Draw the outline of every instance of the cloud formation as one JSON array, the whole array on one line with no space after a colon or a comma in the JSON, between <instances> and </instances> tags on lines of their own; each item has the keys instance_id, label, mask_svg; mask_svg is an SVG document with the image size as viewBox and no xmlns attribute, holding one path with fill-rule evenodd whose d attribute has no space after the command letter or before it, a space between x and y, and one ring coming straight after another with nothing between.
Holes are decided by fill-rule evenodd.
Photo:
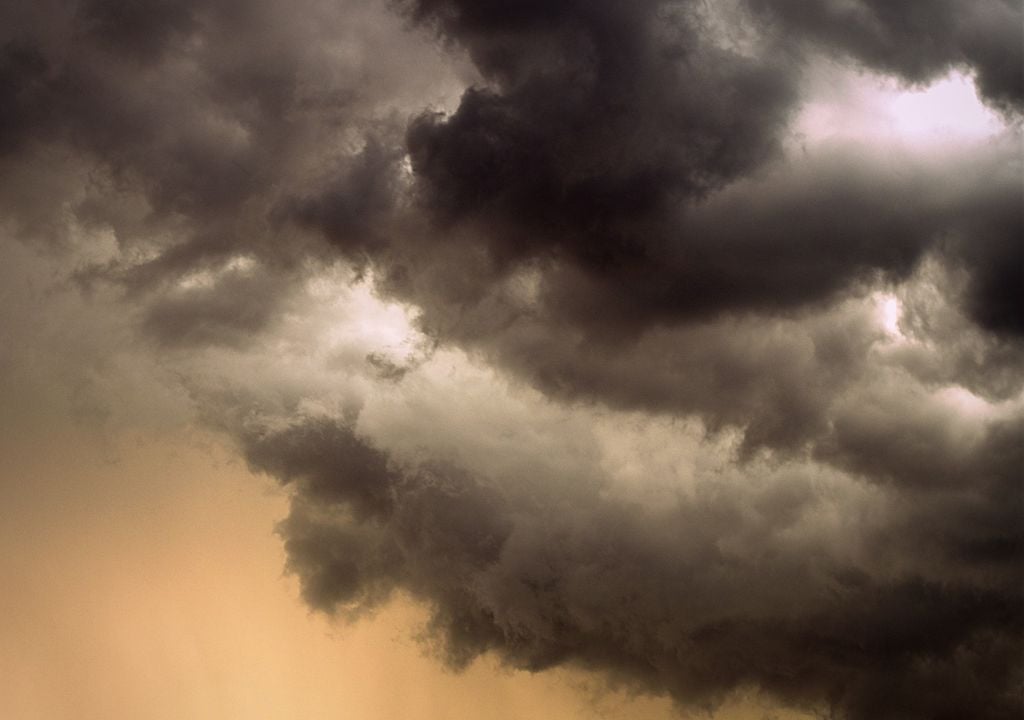
<instances>
[{"instance_id":1,"label":"cloud formation","mask_svg":"<svg viewBox=\"0 0 1024 720\"><path fill-rule=\"evenodd\" d=\"M871 68L896 75L912 83L926 82L954 68L965 68L974 73L979 90L988 101L1002 107L1020 109L1024 100L1024 52L1017 29L1023 19L1020 4L1006 0L986 0L972 4L955 0L914 0L896 5L879 0L855 0L849 3L821 0L805 3L792 0L747 0L747 4L755 10L790 42L807 42L826 52L846 54Z\"/></svg>"},{"instance_id":2,"label":"cloud formation","mask_svg":"<svg viewBox=\"0 0 1024 720\"><path fill-rule=\"evenodd\" d=\"M856 718L1007 718L1020 716L1024 611L1021 519L1024 336L1020 128L1021 6L1004 0L884 2L520 0L319 1L11 2L0 11L0 226L5 237L65 258L83 294L116 292L139 345L179 377L203 422L230 435L253 470L273 475L292 492L292 510L279 529L308 603L324 611L359 614L404 591L430 606L440 652L457 667L488 651L531 671L571 662L695 707L712 707L736 690L754 687L789 705ZM886 139L801 139L793 124L812 98L818 63L833 63L857 83L889 78L916 87L955 71L967 74L1003 125L992 137L919 148Z\"/></svg>"},{"instance_id":3,"label":"cloud formation","mask_svg":"<svg viewBox=\"0 0 1024 720\"><path fill-rule=\"evenodd\" d=\"M560 420L533 413L534 427L506 426L504 442L459 423L455 407L433 408L449 417L464 464L410 458L397 447L388 463L353 425L311 416L280 430L245 434L250 463L267 470L266 455L290 459L288 481L298 484L291 514L281 527L293 571L299 573L307 601L323 610L359 613L401 589L428 603L448 661L458 668L483 652L496 652L515 667L539 670L564 662L608 671L619 681L675 696L684 707L713 706L737 687L755 686L799 707L830 707L844 717L1012 717L1019 708L1016 658L1023 621L1019 590L1020 420L967 423L935 399L909 416L861 403L840 417L831 463L847 473L814 462L733 464L707 447L697 446L710 466L671 450L671 460L698 468L676 481L671 492L650 505L651 487L632 487L581 449L582 437L544 447L542 439ZM893 437L963 445L924 460ZM686 442L686 428L654 425L621 434ZM430 439L431 429L414 423L401 431ZM563 439L584 431L560 418ZM360 449L325 457L323 447ZM371 514L365 498L387 497ZM875 424L859 415L873 411L886 420ZM647 473L653 464L631 456Z\"/></svg>"}]
</instances>

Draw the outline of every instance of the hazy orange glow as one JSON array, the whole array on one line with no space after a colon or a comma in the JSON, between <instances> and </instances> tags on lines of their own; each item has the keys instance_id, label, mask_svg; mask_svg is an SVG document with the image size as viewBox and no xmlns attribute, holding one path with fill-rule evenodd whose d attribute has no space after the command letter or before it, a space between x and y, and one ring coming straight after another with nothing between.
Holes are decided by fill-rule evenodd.
<instances>
[{"instance_id":1,"label":"hazy orange glow","mask_svg":"<svg viewBox=\"0 0 1024 720\"><path fill-rule=\"evenodd\" d=\"M100 438L84 428L55 426L60 430L34 438L16 432L3 439L5 506L10 512L0 529L5 551L0 563L6 589L0 597L0 673L5 679L0 716L7 718L285 719L426 720L473 718L674 718L669 700L601 691L600 681L580 672L560 670L536 675L505 670L488 658L461 674L444 671L415 638L427 614L406 600L398 600L374 616L347 625L310 612L298 600L296 582L283 574L284 551L272 528L286 510L286 497L265 479L255 478L225 451L190 438ZM732 703L719 718L761 718L757 703Z\"/></svg>"}]
</instances>

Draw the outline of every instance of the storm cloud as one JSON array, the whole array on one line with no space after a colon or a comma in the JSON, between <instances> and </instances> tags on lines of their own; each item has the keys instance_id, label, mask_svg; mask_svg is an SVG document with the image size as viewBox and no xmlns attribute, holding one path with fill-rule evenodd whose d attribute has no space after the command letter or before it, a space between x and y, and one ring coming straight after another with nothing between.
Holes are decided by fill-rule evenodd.
<instances>
[{"instance_id":1,"label":"storm cloud","mask_svg":"<svg viewBox=\"0 0 1024 720\"><path fill-rule=\"evenodd\" d=\"M537 671L563 662L604 669L620 681L671 694L685 707L713 706L737 687L755 686L799 707L830 707L842 717L1012 717L1019 709L1017 652L1023 623L1019 590L1020 422L987 428L973 459L959 458L937 475L886 440L893 428L841 428L837 442L868 465L853 468L886 484L881 492L823 466L753 464L695 480L690 493L649 508L605 494L613 481L580 460L569 472L534 461L530 477L487 477L447 463L352 468L352 459L312 454L294 464L305 471L289 517L282 525L292 569L300 575L307 601L324 610L357 613L400 590L428 603L447 661L458 668L484 652L497 652L510 665ZM334 448L365 444L354 456L376 454L349 426L312 419L248 441L253 462L297 435L332 436ZM370 517L361 510L368 494L388 496L388 508ZM903 428L903 434L923 436L942 429ZM955 484L965 476L982 478L968 489ZM329 494L320 484L333 477Z\"/></svg>"},{"instance_id":2,"label":"storm cloud","mask_svg":"<svg viewBox=\"0 0 1024 720\"><path fill-rule=\"evenodd\" d=\"M433 649L454 668L487 653L532 672L566 663L604 674L611 682L669 696L685 710L717 707L733 693L754 688L786 706L848 718L1017 718L1023 709L1024 541L1021 529L1024 404L1021 4L1002 0L885 2L521 0L174 1L9 2L0 12L0 223L5 239L63 259L84 298L115 295L138 348L171 372L203 425L229 437L252 471L274 476L290 493L291 511L278 530L310 606L353 619L403 593L430 607ZM998 128L981 139L911 140L804 132L826 66L852 84L893 83L910 93L952 74L972 84Z\"/></svg>"},{"instance_id":3,"label":"storm cloud","mask_svg":"<svg viewBox=\"0 0 1024 720\"><path fill-rule=\"evenodd\" d=\"M966 68L974 73L979 90L988 101L1000 107L1019 109L1024 101L1024 54L1018 30L1022 20L1020 3L1004 0L968 3L951 0L917 0L896 4L873 0L860 0L844 3L822 0L806 3L789 0L748 0L747 4L791 42L807 42L826 52L846 54L869 67L897 75L911 83L925 82L955 67Z\"/></svg>"}]
</instances>

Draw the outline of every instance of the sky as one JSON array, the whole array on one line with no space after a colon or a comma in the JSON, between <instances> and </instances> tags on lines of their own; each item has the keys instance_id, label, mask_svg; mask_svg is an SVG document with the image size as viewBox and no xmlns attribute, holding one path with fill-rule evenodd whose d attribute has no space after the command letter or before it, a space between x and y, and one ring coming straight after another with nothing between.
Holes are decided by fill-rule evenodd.
<instances>
[{"instance_id":1,"label":"sky","mask_svg":"<svg viewBox=\"0 0 1024 720\"><path fill-rule=\"evenodd\" d=\"M1024 243L1024 10L1018 0L636 0L15 0L0 7L0 570L0 716L27 720L191 718L501 719L931 720L1019 718L1024 708Z\"/></svg>"}]
</instances>

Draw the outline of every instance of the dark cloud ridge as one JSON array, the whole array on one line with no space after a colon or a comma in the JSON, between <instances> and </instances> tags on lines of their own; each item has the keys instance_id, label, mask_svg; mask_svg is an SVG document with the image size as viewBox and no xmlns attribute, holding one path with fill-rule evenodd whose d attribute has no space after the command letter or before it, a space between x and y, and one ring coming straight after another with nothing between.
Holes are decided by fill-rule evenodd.
<instances>
[{"instance_id":1,"label":"dark cloud ridge","mask_svg":"<svg viewBox=\"0 0 1024 720\"><path fill-rule=\"evenodd\" d=\"M861 564L847 564L831 549L787 548L782 530L822 500L812 494L789 495L792 512L779 515L771 483L761 496L718 491L655 513L605 499L593 491L597 478L579 479L566 495L538 490L525 494L520 483L474 476L450 465L405 466L389 462L344 424L310 418L282 431L247 436L248 457L257 469L274 470L266 458L292 459L281 478L299 482L291 516L282 524L291 569L299 574L306 599L321 610L359 612L402 588L430 604L448 662L460 667L483 652L494 652L514 667L536 670L567 662L603 670L624 681L671 695L689 707L721 701L734 688L751 684L799 706L828 706L846 718L964 717L1009 718L1020 712L1018 638L1024 627L1019 566L1021 539L1015 520L1019 512L1003 513L1002 531L989 523L1001 512L988 495L980 499L989 519L966 522L977 506L950 497L944 513L929 512L914 501L894 519L904 526L895 537L886 522L857 530L880 549ZM994 467L984 471L1001 477L1019 510L1019 450L992 454ZM936 563L893 575L887 562L918 558L926 547L942 555ZM354 448L354 453L324 455L322 446L297 453L296 437L323 438L330 434L330 448ZM955 572L977 567L980 552L1001 567L969 582ZM1014 535L1011 565L996 539L1005 531ZM962 529L959 537L933 522L939 515ZM388 497L370 513L366 498ZM734 541L756 552L727 550ZM991 440L998 444L1011 435L999 432Z\"/></svg>"},{"instance_id":2,"label":"dark cloud ridge","mask_svg":"<svg viewBox=\"0 0 1024 720\"><path fill-rule=\"evenodd\" d=\"M453 664L493 650L514 666L537 669L568 661L601 668L687 702L713 701L737 686L754 684L792 703L830 706L844 717L1012 717L1020 712L1019 671L1021 537L1014 525L1020 506L1018 425L996 426L980 448L936 453L956 430L878 399L834 407L873 340L852 317L845 337L812 330L810 368L837 372L809 392L796 364L791 388L758 399L794 352L789 342L732 375L717 368L750 352L748 346L730 350L720 336L673 372L650 374L658 351L679 353L681 346L649 339L675 324L712 327L728 313L777 315L833 301L861 281L903 281L931 254L957 264L970 256L967 307L976 320L999 335L1013 336L1020 306L998 275L1020 236L1018 180L981 184L950 194L931 173L842 157L784 172L782 181L749 190L736 182L777 158L782 131L795 103L798 69L781 57L746 58L709 43L684 11L667 39L657 31L659 4L420 2L410 6L414 17L465 48L490 86L469 89L451 115L425 114L411 124L407 136L417 201L434 224L436 235L381 251L385 288L423 307L426 330L475 349L558 398L594 398L625 407L695 411L707 420L745 427L750 445L797 449L810 443L815 457L888 488L894 501L918 507L859 539L917 560L939 552L946 572L962 562L985 577L956 580L933 567L890 574L869 566L845 567L833 558L784 553L753 562L723 557L715 544L738 511L730 497L655 518L584 496L573 510L537 511L546 504L476 490L490 482L452 469L444 480L412 480L397 469L372 479L395 493L392 514L367 526L373 550L363 553L363 540L335 538L334 522L307 520L301 495L284 533L301 528L304 543L291 551L311 603L328 609L362 601L361 588L401 587L428 601ZM858 60L916 83L976 57L954 49L918 65L852 47ZM534 300L525 310L494 289L523 270L537 279ZM991 67L978 67L980 88L994 104L1017 102ZM656 539L676 526L688 531L669 552ZM772 587L789 571L793 597L773 598ZM332 570L347 542L359 567ZM337 574L354 580L337 593L329 582ZM881 424L859 417L875 401ZM739 377L754 394L727 390ZM717 613L701 605L705 593L715 598ZM522 502L533 517L516 518ZM311 531L334 538L317 544Z\"/></svg>"},{"instance_id":3,"label":"dark cloud ridge","mask_svg":"<svg viewBox=\"0 0 1024 720\"><path fill-rule=\"evenodd\" d=\"M702 199L760 167L778 153L782 131L795 106L800 67L772 44L751 58L719 46L705 30L698 8L688 3L642 2L625 7L612 3L479 4L454 2L411 3L413 16L466 47L485 78L493 79L496 89L470 89L452 116L423 115L411 125L407 140L420 198L446 235L460 222L469 226L471 242L485 244L497 271L523 259L546 258L583 269L598 285L591 303L613 296L635 308L621 324L633 326L730 310L770 310L825 300L866 271L878 270L900 278L945 234L956 231L976 210L962 200L930 197L917 179L893 188L886 168L845 163L833 168L814 168L791 196L750 197L710 223L700 222ZM979 267L972 309L985 326L1012 333L1023 313L1006 290L1013 280ZM931 29L939 39L967 5L939 2L943 10L931 28L925 13L874 8L884 26L928 44ZM1000 247L1019 248L1019 184L1015 178L1001 211L1009 224L975 229L967 242L1001 258ZM916 80L915 68L894 63L881 69ZM610 308L597 306L593 313L607 319Z\"/></svg>"}]
</instances>

